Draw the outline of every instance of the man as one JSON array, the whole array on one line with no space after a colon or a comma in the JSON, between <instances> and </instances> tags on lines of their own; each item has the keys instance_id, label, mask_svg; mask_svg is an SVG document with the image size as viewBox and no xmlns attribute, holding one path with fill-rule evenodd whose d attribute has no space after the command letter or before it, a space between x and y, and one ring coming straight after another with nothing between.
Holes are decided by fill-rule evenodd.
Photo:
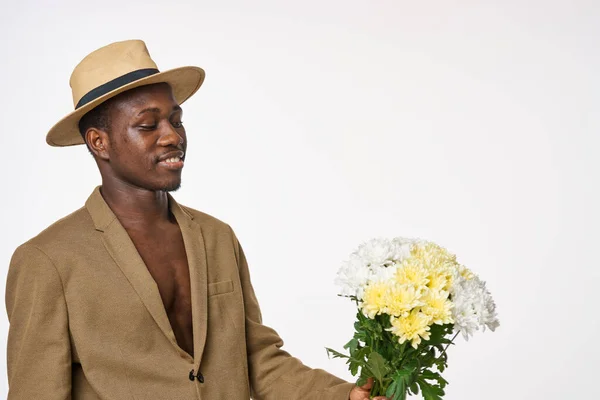
<instances>
[{"instance_id":1,"label":"man","mask_svg":"<svg viewBox=\"0 0 600 400\"><path fill-rule=\"evenodd\" d=\"M62 219L22 245L14 252L7 277L6 304L10 325L7 347L9 400L122 399L192 400L249 399L281 400L310 398L363 400L369 397L370 383L359 388L321 370L310 369L281 349L283 342L276 332L264 325L251 283L245 254L231 226L207 214L178 204L168 192L178 189L186 156L186 134L180 104L197 91L204 79L204 70L188 66L160 73L141 40L114 43L89 54L75 69L70 79L75 109L48 132L47 142L54 146L85 144L94 157L102 177L102 185L95 189L82 208Z\"/></svg>"}]
</instances>

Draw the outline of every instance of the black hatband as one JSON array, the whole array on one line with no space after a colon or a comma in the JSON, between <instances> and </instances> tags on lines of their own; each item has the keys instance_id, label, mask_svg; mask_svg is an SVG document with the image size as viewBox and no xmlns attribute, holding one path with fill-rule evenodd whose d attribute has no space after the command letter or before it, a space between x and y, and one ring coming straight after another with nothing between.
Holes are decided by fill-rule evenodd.
<instances>
[{"instance_id":1,"label":"black hatband","mask_svg":"<svg viewBox=\"0 0 600 400\"><path fill-rule=\"evenodd\" d=\"M150 68L145 69L141 69L133 71L112 80L93 89L87 93L80 99L75 108L77 109L90 102L118 88L140 79L159 73L159 69Z\"/></svg>"}]
</instances>

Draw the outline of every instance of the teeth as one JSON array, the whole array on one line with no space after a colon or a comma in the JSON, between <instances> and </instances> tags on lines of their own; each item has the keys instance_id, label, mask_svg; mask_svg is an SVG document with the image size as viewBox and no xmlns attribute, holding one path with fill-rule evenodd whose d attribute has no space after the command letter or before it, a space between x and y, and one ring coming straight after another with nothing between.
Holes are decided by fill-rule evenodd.
<instances>
[{"instance_id":1,"label":"teeth","mask_svg":"<svg viewBox=\"0 0 600 400\"><path fill-rule=\"evenodd\" d=\"M178 157L174 157L164 160L169 163L178 162L180 161L180 158Z\"/></svg>"}]
</instances>

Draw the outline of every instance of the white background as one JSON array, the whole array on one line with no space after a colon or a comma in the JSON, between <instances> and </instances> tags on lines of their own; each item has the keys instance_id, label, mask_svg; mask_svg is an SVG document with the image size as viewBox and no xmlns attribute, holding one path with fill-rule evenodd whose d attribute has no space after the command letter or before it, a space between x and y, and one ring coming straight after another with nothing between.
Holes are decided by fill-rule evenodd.
<instances>
[{"instance_id":1,"label":"white background","mask_svg":"<svg viewBox=\"0 0 600 400\"><path fill-rule=\"evenodd\" d=\"M324 346L340 349L351 336L355 310L350 302L337 296L333 280L340 264L358 244L375 236L416 236L434 240L452 251L487 282L497 304L502 327L451 347L447 400L566 399L595 397L599 355L598 299L599 182L598 140L600 4L594 1L382 1L378 0L228 1L13 1L3 2L0 14L2 179L0 263L2 286L13 249L56 220L80 207L101 179L85 147L51 148L44 143L47 130L72 108L68 79L73 68L88 52L116 40L143 38L160 69L196 64L207 70L205 85L184 106L189 145L182 189L173 195L181 202L232 224L245 250L266 323L279 330L287 350L311 366L324 368L350 381L344 362L327 358ZM0 320L1 359L5 361L6 313ZM0 398L7 394L5 362L1 362Z\"/></svg>"}]
</instances>

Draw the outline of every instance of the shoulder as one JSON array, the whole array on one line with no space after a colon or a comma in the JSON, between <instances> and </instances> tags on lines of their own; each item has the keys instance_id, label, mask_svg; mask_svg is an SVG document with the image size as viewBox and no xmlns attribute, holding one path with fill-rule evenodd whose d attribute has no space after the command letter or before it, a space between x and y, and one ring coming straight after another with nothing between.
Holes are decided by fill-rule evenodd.
<instances>
[{"instance_id":1,"label":"shoulder","mask_svg":"<svg viewBox=\"0 0 600 400\"><path fill-rule=\"evenodd\" d=\"M183 211L191 216L194 221L201 226L203 233L209 236L226 240L231 242L236 248L238 245L238 239L231 225L228 223L208 213L180 204L179 205Z\"/></svg>"},{"instance_id":2,"label":"shoulder","mask_svg":"<svg viewBox=\"0 0 600 400\"><path fill-rule=\"evenodd\" d=\"M96 233L92 219L85 207L82 207L77 210L61 218L47 227L36 235L20 245L19 248L36 248L43 253L48 254L58 250L76 247L84 241L88 240Z\"/></svg>"},{"instance_id":3,"label":"shoulder","mask_svg":"<svg viewBox=\"0 0 600 400\"><path fill-rule=\"evenodd\" d=\"M91 218L88 212L83 207L56 221L36 235L18 246L14 251L11 257L7 280L11 285L20 280L44 281L48 284L59 275L56 262L63 260L62 256L71 257L78 252L85 252L89 245L89 238L95 231Z\"/></svg>"},{"instance_id":4,"label":"shoulder","mask_svg":"<svg viewBox=\"0 0 600 400\"><path fill-rule=\"evenodd\" d=\"M212 215L185 205L179 204L179 205L187 214L191 216L193 220L201 226L204 230L217 232L224 233L228 233L234 236L233 229L230 224Z\"/></svg>"},{"instance_id":5,"label":"shoulder","mask_svg":"<svg viewBox=\"0 0 600 400\"><path fill-rule=\"evenodd\" d=\"M194 221L195 221L203 226L209 227L217 229L224 229L226 230L231 229L229 224L218 218L205 212L203 212L193 208L179 203L179 205L186 213L192 217Z\"/></svg>"}]
</instances>

